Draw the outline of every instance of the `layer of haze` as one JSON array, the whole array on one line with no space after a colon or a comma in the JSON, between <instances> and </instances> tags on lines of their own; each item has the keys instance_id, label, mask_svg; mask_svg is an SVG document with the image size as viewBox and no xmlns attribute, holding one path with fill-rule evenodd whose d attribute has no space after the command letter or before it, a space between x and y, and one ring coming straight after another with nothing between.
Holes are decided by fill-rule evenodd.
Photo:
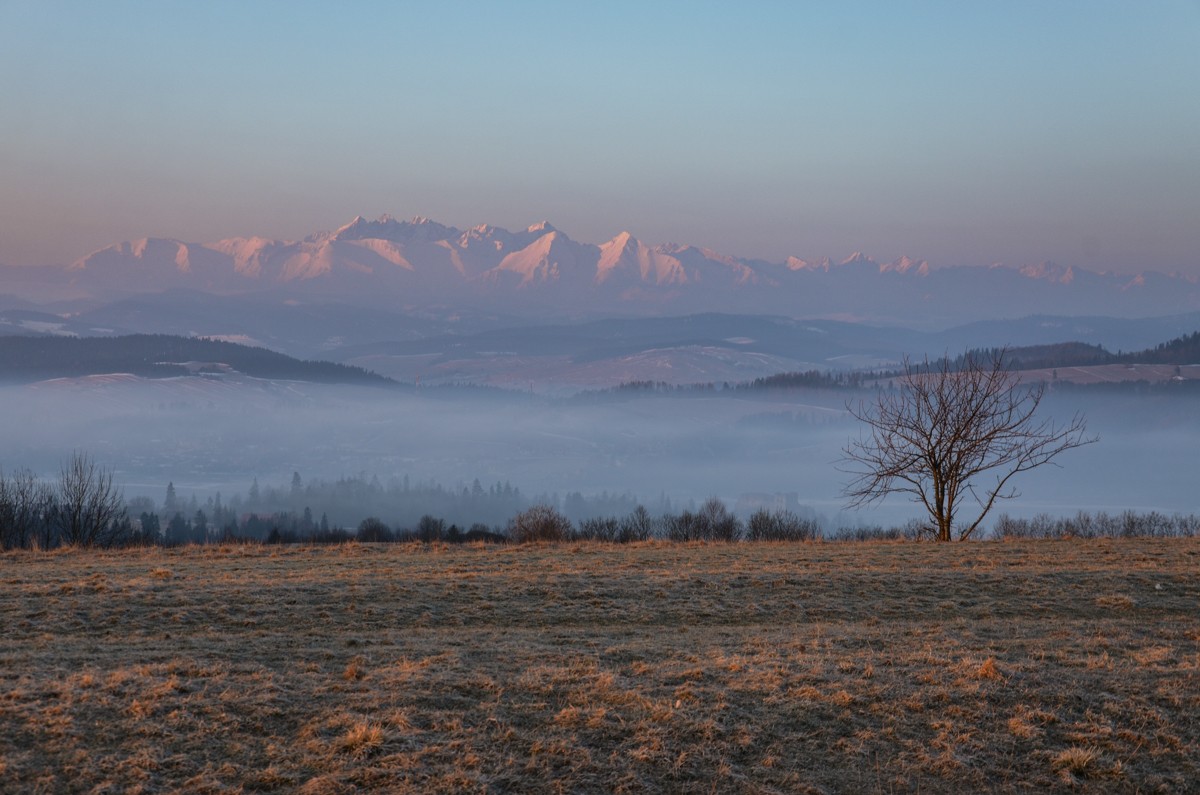
<instances>
[{"instance_id":1,"label":"layer of haze","mask_svg":"<svg viewBox=\"0 0 1200 795\"><path fill-rule=\"evenodd\" d=\"M307 481L363 476L386 483L406 478L458 490L478 479L485 485L508 481L526 496L625 494L653 508L665 496L677 509L716 494L732 506L747 493L792 493L801 508L822 515L830 524L899 523L919 514L911 502L898 498L873 509L840 516L847 476L837 470L842 447L861 430L843 409L854 394L838 390L795 391L747 396L723 392L607 401L551 400L515 393L429 391L413 394L374 388L211 378L138 379L115 376L78 381L65 379L30 385L0 385L0 415L10 420L0 455L0 470L9 473L27 467L50 480L73 451L84 450L112 471L127 496L162 498L170 481L183 497L246 494L252 481L285 489L294 470ZM1123 392L1063 392L1045 403L1045 416L1062 421L1082 410L1101 442L1063 455L1057 462L1015 480L1023 496L1001 506L995 513L1071 515L1079 510L1195 512L1195 440L1199 431L1193 394ZM351 514L337 520L354 524L364 516ZM491 516L487 521L503 525L509 516ZM313 504L316 515L331 507Z\"/></svg>"},{"instance_id":2,"label":"layer of haze","mask_svg":"<svg viewBox=\"0 0 1200 795\"><path fill-rule=\"evenodd\" d=\"M677 240L757 257L842 255L859 248L884 261L906 252L942 264L1050 261L1096 269L1200 271L1200 7L1195 2L845 3L545 3L57 2L5 0L0 12L0 263L65 263L115 241L153 235L199 241L253 234L292 239L339 225L357 214L423 214L459 227L485 222L516 228L546 217L580 241L599 242L626 228L649 243Z\"/></svg>"}]
</instances>

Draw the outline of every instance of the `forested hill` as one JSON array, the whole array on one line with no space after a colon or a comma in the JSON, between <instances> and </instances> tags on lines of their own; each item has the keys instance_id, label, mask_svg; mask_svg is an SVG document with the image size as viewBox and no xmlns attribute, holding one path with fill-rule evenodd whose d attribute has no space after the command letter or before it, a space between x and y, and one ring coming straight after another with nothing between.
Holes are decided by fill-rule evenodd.
<instances>
[{"instance_id":1,"label":"forested hill","mask_svg":"<svg viewBox=\"0 0 1200 795\"><path fill-rule=\"evenodd\" d=\"M388 386L398 383L362 368L323 361L303 361L267 349L208 339L165 335L130 335L111 337L0 336L0 382L24 383L49 379L112 373L129 373L143 377L158 378L201 373L219 373L231 370L256 378L328 383Z\"/></svg>"},{"instance_id":2,"label":"forested hill","mask_svg":"<svg viewBox=\"0 0 1200 795\"><path fill-rule=\"evenodd\" d=\"M1076 342L1009 348L1005 350L1005 357L1010 366L1020 370L1091 366L1109 364L1158 364L1179 365L1200 364L1200 332L1194 332L1142 351L1113 353L1100 346ZM1000 349L974 349L970 354L985 360L998 353ZM956 365L965 358L960 356L955 359Z\"/></svg>"},{"instance_id":3,"label":"forested hill","mask_svg":"<svg viewBox=\"0 0 1200 795\"><path fill-rule=\"evenodd\" d=\"M1200 331L1168 341L1148 350L1141 352L1126 354L1119 357L1119 361L1123 363L1154 364L1175 364L1179 365L1200 363Z\"/></svg>"}]
</instances>

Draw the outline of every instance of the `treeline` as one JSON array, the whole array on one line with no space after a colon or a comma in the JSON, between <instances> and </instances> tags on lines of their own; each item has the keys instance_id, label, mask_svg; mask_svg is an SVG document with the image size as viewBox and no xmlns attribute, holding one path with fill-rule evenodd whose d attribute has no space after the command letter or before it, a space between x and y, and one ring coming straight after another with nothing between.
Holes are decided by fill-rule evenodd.
<instances>
[{"instance_id":1,"label":"treeline","mask_svg":"<svg viewBox=\"0 0 1200 795\"><path fill-rule=\"evenodd\" d=\"M864 375L858 372L824 371L813 369L808 371L783 373L765 377L756 378L752 381L735 384L732 388L736 391L746 392L806 388L835 389L853 389L861 387L864 382Z\"/></svg>"},{"instance_id":2,"label":"treeline","mask_svg":"<svg viewBox=\"0 0 1200 795\"><path fill-rule=\"evenodd\" d=\"M1140 352L1118 355L1119 363L1162 364L1175 365L1200 364L1200 332L1195 332L1160 344L1154 348Z\"/></svg>"},{"instance_id":3,"label":"treeline","mask_svg":"<svg viewBox=\"0 0 1200 795\"><path fill-rule=\"evenodd\" d=\"M308 519L315 513L334 525L353 526L366 516L384 517L396 526L412 528L423 516L434 515L460 526L503 524L508 518L535 502L552 504L574 521L593 515L622 513L631 510L639 501L631 494L603 492L589 496L577 491L562 495L545 493L531 498L507 481L498 481L485 485L476 477L469 485L447 486L432 480L426 481L414 480L407 475L382 481L379 477L363 474L342 477L335 480L304 479L299 472L294 472L289 483L277 486L261 485L254 479L245 495L235 494L223 503L219 494L206 504L184 503L175 495L171 483L161 511L168 518L178 512L189 518L199 509L209 509L209 518L224 505L224 513L215 520L223 525L234 519L251 515L289 517L299 522L298 531L309 532ZM670 508L669 501L664 496L659 502L665 510Z\"/></svg>"},{"instance_id":4,"label":"treeline","mask_svg":"<svg viewBox=\"0 0 1200 795\"><path fill-rule=\"evenodd\" d=\"M966 367L969 360L989 361L1002 354L1007 365L1016 370L1034 370L1094 366L1112 364L1154 364L1177 365L1200 364L1200 331L1159 344L1153 348L1135 352L1111 352L1099 345L1074 342L1006 348L990 347L972 349L953 357L941 357L925 362L912 362L916 371L937 370L947 361L952 369L960 370ZM904 374L904 369L886 369L867 374L858 382L899 377Z\"/></svg>"},{"instance_id":5,"label":"treeline","mask_svg":"<svg viewBox=\"0 0 1200 795\"><path fill-rule=\"evenodd\" d=\"M1177 379L1161 381L1152 381L1147 379L1107 381L1092 383L1078 383L1067 380L1054 381L1054 390L1061 393L1074 393L1082 395L1105 395L1147 397L1165 396L1172 397L1195 395L1200 392L1200 379Z\"/></svg>"},{"instance_id":6,"label":"treeline","mask_svg":"<svg viewBox=\"0 0 1200 795\"><path fill-rule=\"evenodd\" d=\"M918 373L932 373L947 367L952 371L962 371L970 368L973 363L994 361L1002 356L1007 366L1014 370L1052 369L1064 367L1099 365L1113 363L1115 356L1100 346L1076 342L1011 348L999 347L973 348L954 356L941 356L933 359L908 362L912 371ZM868 378L875 381L903 377L907 371L903 368L877 370L869 374Z\"/></svg>"},{"instance_id":7,"label":"treeline","mask_svg":"<svg viewBox=\"0 0 1200 795\"><path fill-rule=\"evenodd\" d=\"M304 361L266 349L210 339L157 334L138 334L110 337L0 336L0 372L5 380L21 382L119 372L154 378L186 375L193 371L183 363L197 363L196 372L220 372L219 368L205 365L227 365L234 370L252 377L325 383L398 386L397 382L362 368L325 361Z\"/></svg>"},{"instance_id":8,"label":"treeline","mask_svg":"<svg viewBox=\"0 0 1200 795\"><path fill-rule=\"evenodd\" d=\"M654 516L641 504L623 516L593 516L574 522L555 507L544 503L536 504L512 517L504 527L489 529L482 525L476 525L464 531L431 516L423 517L415 530L394 531L376 518L368 518L361 523L355 536L358 541L441 541L450 543L476 541L521 543L586 541L628 543L655 539L681 542L698 541L725 542L748 541L809 541L821 538L821 527L815 520L801 518L788 511L757 510L745 523L733 515L721 500L711 497L697 509Z\"/></svg>"},{"instance_id":9,"label":"treeline","mask_svg":"<svg viewBox=\"0 0 1200 795\"><path fill-rule=\"evenodd\" d=\"M1141 351L1113 353L1099 345L1093 345L1077 342L1011 348L1004 350L1006 360L1016 369L1050 369L1062 367L1087 366L1110 364L1145 364L1178 365L1200 364L1200 332L1193 332ZM985 348L971 351L954 359L954 364L961 365L967 355L987 359L1000 353L1000 348Z\"/></svg>"},{"instance_id":10,"label":"treeline","mask_svg":"<svg viewBox=\"0 0 1200 795\"><path fill-rule=\"evenodd\" d=\"M707 382L688 384L673 384L661 381L639 380L624 382L614 387L583 391L567 399L573 402L594 402L606 400L652 396L706 397L718 392L736 392L746 394L803 388L816 389L849 389L861 387L866 379L863 373L811 369L806 371L781 373L742 382Z\"/></svg>"},{"instance_id":11,"label":"treeline","mask_svg":"<svg viewBox=\"0 0 1200 795\"><path fill-rule=\"evenodd\" d=\"M383 482L376 476L361 475L329 480L305 480L295 471L289 484L261 486L256 478L246 493L224 498L219 492L203 501L178 495L173 483L168 484L161 504L143 495L127 501L127 513L146 536L167 545L220 542L226 540L333 543L356 538L354 528L364 516L387 518L389 539L429 538L430 521L437 521L444 530L484 528L491 532L534 502L551 504L576 521L598 514L617 514L631 510L639 503L633 495L604 492L591 495L574 492L540 496L532 501L507 481L484 486L477 478L468 486L448 487L433 481L413 481L407 476ZM669 509L670 501L664 497L658 501Z\"/></svg>"},{"instance_id":12,"label":"treeline","mask_svg":"<svg viewBox=\"0 0 1200 795\"><path fill-rule=\"evenodd\" d=\"M1142 513L1131 511L1112 514L1102 511L1094 514L1082 511L1071 517L1059 517L1048 514L1040 514L1030 519L1013 518L1004 513L998 517L994 530L995 537L1003 539L1055 538L1191 537L1200 535L1200 516L1175 514L1168 515L1153 511Z\"/></svg>"},{"instance_id":13,"label":"treeline","mask_svg":"<svg viewBox=\"0 0 1200 795\"><path fill-rule=\"evenodd\" d=\"M989 361L1003 353L1005 361L1014 369L1021 370L1050 369L1069 367L1092 366L1114 363L1116 356L1100 346L1076 342L1019 347L1005 349L997 348L984 348L972 350L953 359L954 369L963 369L969 356L976 361Z\"/></svg>"},{"instance_id":14,"label":"treeline","mask_svg":"<svg viewBox=\"0 0 1200 795\"><path fill-rule=\"evenodd\" d=\"M790 511L758 509L744 521L732 514L719 498L710 498L697 509L653 515L642 504L621 516L592 516L575 522L551 505L540 503L519 512L503 526L489 526L479 523L463 528L431 515L423 516L414 527L393 528L374 516L363 520L354 532L339 529L307 536L275 527L262 541L266 543L322 543L354 541L376 543L548 543L585 541L620 544L654 540L677 542L818 542L917 541L934 538L933 529L917 519L895 527L869 526L841 527L827 534L816 519L801 517ZM1055 517L1043 514L1027 520L1001 515L990 537L997 540L1067 538L1192 537L1200 534L1200 516L1128 511L1118 514L1080 512L1073 517Z\"/></svg>"},{"instance_id":15,"label":"treeline","mask_svg":"<svg viewBox=\"0 0 1200 795\"><path fill-rule=\"evenodd\" d=\"M709 396L717 390L717 385L711 382L680 385L662 381L642 380L636 380L622 383L616 386L592 390L584 390L566 399L567 402L578 403L590 403L650 396Z\"/></svg>"},{"instance_id":16,"label":"treeline","mask_svg":"<svg viewBox=\"0 0 1200 795\"><path fill-rule=\"evenodd\" d=\"M166 545L233 540L264 541L271 537L315 543L338 542L355 537L352 529L363 516L386 516L397 527L414 527L427 515L449 517L451 523L465 526L501 522L529 504L520 490L506 482L484 486L476 479L470 487L448 488L433 482L411 482L407 476L384 483L378 477L363 475L305 482L297 471L287 486L261 486L255 478L246 494L236 494L225 500L219 492L205 501L180 497L170 482L161 505L146 496L129 500L129 512L151 536L157 534Z\"/></svg>"},{"instance_id":17,"label":"treeline","mask_svg":"<svg viewBox=\"0 0 1200 795\"><path fill-rule=\"evenodd\" d=\"M366 516L381 516L396 524L412 527L424 515L437 515L459 525L500 523L530 503L518 488L505 481L484 485L477 477L468 485L448 487L436 482L415 480L406 475L384 481L376 476L361 474L331 480L303 478L299 472L294 472L289 482L280 486L261 485L254 479L245 495L234 495L227 503L238 516L253 514L302 516L316 512L327 516L332 523L352 526Z\"/></svg>"},{"instance_id":18,"label":"treeline","mask_svg":"<svg viewBox=\"0 0 1200 795\"><path fill-rule=\"evenodd\" d=\"M627 494L588 497L574 491L561 501L551 495L529 504L517 489L503 482L484 488L478 481L463 489L445 489L435 484L410 484L406 478L387 485L366 476L305 484L297 472L288 488L259 488L256 481L248 494L223 501L219 494L200 504L194 497L182 501L170 484L162 507L143 496L125 502L107 470L99 467L85 454L76 454L63 466L56 481L43 481L27 470L0 474L0 547L35 549L222 543L469 542L510 543L586 541L624 543L652 540L683 542L831 541L920 540L931 536L931 529L917 519L898 527L841 527L826 534L816 517L801 517L790 511L759 509L743 521L714 496L697 507L675 512L664 497L656 514ZM1080 512L1072 517L1037 516L1029 520L1000 515L990 537L1001 539L1032 538L1178 537L1200 535L1199 516L1128 511L1118 514ZM394 506L386 497L418 501L433 494L452 501L447 504L507 506L509 519L502 522L453 520L432 511L390 524L373 514L355 524L332 522L324 509L318 518L306 501L326 494Z\"/></svg>"}]
</instances>

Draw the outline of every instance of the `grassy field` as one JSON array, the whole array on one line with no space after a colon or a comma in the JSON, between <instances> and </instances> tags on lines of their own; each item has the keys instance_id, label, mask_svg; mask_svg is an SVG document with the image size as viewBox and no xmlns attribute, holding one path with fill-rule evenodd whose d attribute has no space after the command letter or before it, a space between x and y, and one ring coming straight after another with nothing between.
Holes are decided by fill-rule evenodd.
<instances>
[{"instance_id":1,"label":"grassy field","mask_svg":"<svg viewBox=\"0 0 1200 795\"><path fill-rule=\"evenodd\" d=\"M911 544L570 545L499 548L354 544L333 548L220 547L99 553L0 554L0 792L305 792L732 792L991 791L1200 792L1200 539Z\"/></svg>"}]
</instances>

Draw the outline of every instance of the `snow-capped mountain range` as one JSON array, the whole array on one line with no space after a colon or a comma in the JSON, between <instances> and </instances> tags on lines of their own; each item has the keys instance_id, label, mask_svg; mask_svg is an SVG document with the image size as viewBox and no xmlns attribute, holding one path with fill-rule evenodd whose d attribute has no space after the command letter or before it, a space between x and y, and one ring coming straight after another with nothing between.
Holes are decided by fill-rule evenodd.
<instances>
[{"instance_id":1,"label":"snow-capped mountain range","mask_svg":"<svg viewBox=\"0 0 1200 795\"><path fill-rule=\"evenodd\" d=\"M463 230L420 217L403 222L385 214L374 221L359 217L335 231L317 233L296 242L246 236L202 244L154 238L119 243L89 254L55 275L76 294L110 299L183 287L218 294L277 293L297 300L327 299L398 308L467 307L548 315L654 314L705 311L776 313L932 324L1045 312L1058 314L1159 315L1200 309L1200 286L1194 278L1150 272L1135 276L1096 272L1044 263L1014 267L931 266L927 261L904 257L882 264L859 252L838 261L789 258L783 263L741 258L690 245L644 243L626 231L599 245L578 242L546 221L515 232L486 224Z\"/></svg>"}]
</instances>

